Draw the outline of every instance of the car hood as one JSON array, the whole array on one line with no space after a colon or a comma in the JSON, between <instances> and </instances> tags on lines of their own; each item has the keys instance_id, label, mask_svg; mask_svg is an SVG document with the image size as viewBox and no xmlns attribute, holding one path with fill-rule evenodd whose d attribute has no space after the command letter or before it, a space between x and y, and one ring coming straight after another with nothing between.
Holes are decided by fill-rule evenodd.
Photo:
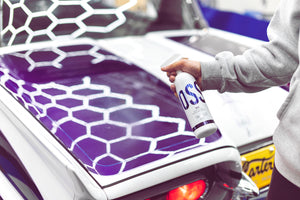
<instances>
[{"instance_id":1,"label":"car hood","mask_svg":"<svg viewBox=\"0 0 300 200\"><path fill-rule=\"evenodd\" d=\"M197 139L191 130L184 113L178 101L164 82L132 62L104 49L99 42L92 40L77 40L65 44L57 43L44 43L38 46L15 51L8 48L8 52L1 56L0 78L2 86L6 88L56 139L82 163L91 175L97 178L101 185L107 185L134 174L138 171L143 171L159 167L180 160L225 146L235 146L223 137L219 130L207 138Z\"/></svg>"}]
</instances>

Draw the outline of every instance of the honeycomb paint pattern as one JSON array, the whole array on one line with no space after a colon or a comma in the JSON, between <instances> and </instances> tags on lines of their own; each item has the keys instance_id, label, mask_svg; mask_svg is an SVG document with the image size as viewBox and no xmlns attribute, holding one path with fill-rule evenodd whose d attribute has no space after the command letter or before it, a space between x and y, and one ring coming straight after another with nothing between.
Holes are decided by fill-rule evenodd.
<instances>
[{"instance_id":1,"label":"honeycomb paint pattern","mask_svg":"<svg viewBox=\"0 0 300 200\"><path fill-rule=\"evenodd\" d=\"M91 173L107 176L119 174L151 162L167 159L181 152L206 145L219 139L222 135L218 132L204 139L196 139L186 123L184 114L176 99L167 86L151 75L147 73L140 68L102 49L95 43L78 44L61 46L53 45L49 48L30 50L8 54L0 56L0 82L6 88L40 121L82 162Z\"/></svg>"},{"instance_id":2,"label":"honeycomb paint pattern","mask_svg":"<svg viewBox=\"0 0 300 200\"><path fill-rule=\"evenodd\" d=\"M108 32L111 36L111 32L125 24L128 19L124 13L126 11L135 6L138 0L129 0L118 7L112 7L111 0L28 0L0 0L1 4L3 4L3 29L1 33L4 44L10 46L16 44L26 44L38 41L53 40L68 40L80 37L84 37L103 38ZM139 23L139 19L135 19L135 23ZM139 24L140 30L143 24ZM140 22L145 23L145 21Z\"/></svg>"}]
</instances>

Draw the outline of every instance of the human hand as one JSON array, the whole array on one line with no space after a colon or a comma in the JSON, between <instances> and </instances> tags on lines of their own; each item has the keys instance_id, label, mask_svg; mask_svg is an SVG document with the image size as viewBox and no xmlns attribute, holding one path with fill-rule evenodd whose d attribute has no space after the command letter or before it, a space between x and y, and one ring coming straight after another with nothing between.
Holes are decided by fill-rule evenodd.
<instances>
[{"instance_id":1,"label":"human hand","mask_svg":"<svg viewBox=\"0 0 300 200\"><path fill-rule=\"evenodd\" d=\"M161 70L167 73L167 77L168 76L171 83L173 83L170 87L172 91L176 94L176 89L174 83L177 73L178 70L189 73L190 74L196 79L196 81L200 88L201 90L201 67L200 62L187 59L188 58L182 58L182 59L171 64L166 66L161 67Z\"/></svg>"}]
</instances>

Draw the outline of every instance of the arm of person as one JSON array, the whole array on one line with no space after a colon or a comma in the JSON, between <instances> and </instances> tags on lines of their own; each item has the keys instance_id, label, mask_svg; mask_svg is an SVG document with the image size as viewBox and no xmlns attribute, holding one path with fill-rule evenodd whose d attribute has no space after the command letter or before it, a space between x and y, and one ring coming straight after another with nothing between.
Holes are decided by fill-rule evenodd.
<instances>
[{"instance_id":1,"label":"arm of person","mask_svg":"<svg viewBox=\"0 0 300 200\"><path fill-rule=\"evenodd\" d=\"M235 56L229 52L223 52L217 55L216 56L214 61L210 62L201 62L201 81L202 79L201 86L203 90L215 89L221 92L229 91L232 92L255 92L274 86L282 85L288 83L299 64L298 55L298 38L300 23L300 8L299 1L295 0L290 0L288 1L283 1L273 17L268 28L268 34L270 41L258 47L247 50L243 55Z\"/></svg>"},{"instance_id":2,"label":"arm of person","mask_svg":"<svg viewBox=\"0 0 300 200\"><path fill-rule=\"evenodd\" d=\"M298 36L300 24L300 5L298 0L289 0L282 3L272 19L268 28L268 34L270 41L260 46L248 50L242 55L235 56L230 52L223 52L217 55L214 61L206 62L201 62L191 61L187 59L183 59L168 66L163 67L161 70L166 71L172 83L175 78L177 69L191 73L196 78L197 82L202 90L209 90L214 89L220 92L230 91L231 92L256 92L274 86L282 85L289 82L298 65ZM175 91L173 84L170 88Z\"/></svg>"}]
</instances>

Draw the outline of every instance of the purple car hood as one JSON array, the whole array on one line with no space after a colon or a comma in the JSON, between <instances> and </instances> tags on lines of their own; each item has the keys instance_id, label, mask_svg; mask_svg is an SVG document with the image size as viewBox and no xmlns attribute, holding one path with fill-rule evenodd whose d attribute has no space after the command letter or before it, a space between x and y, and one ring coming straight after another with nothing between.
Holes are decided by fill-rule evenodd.
<instances>
[{"instance_id":1,"label":"purple car hood","mask_svg":"<svg viewBox=\"0 0 300 200\"><path fill-rule=\"evenodd\" d=\"M146 72L137 66L103 49L95 43L81 43L68 45L52 45L48 47L24 50L5 54L1 56L0 79L1 83L34 117L78 159L90 173L102 176L114 176L154 162L161 161L192 149L198 149L220 140L222 136L219 131L208 137L200 140L195 138L186 120L184 113L168 86L152 75Z\"/></svg>"}]
</instances>

